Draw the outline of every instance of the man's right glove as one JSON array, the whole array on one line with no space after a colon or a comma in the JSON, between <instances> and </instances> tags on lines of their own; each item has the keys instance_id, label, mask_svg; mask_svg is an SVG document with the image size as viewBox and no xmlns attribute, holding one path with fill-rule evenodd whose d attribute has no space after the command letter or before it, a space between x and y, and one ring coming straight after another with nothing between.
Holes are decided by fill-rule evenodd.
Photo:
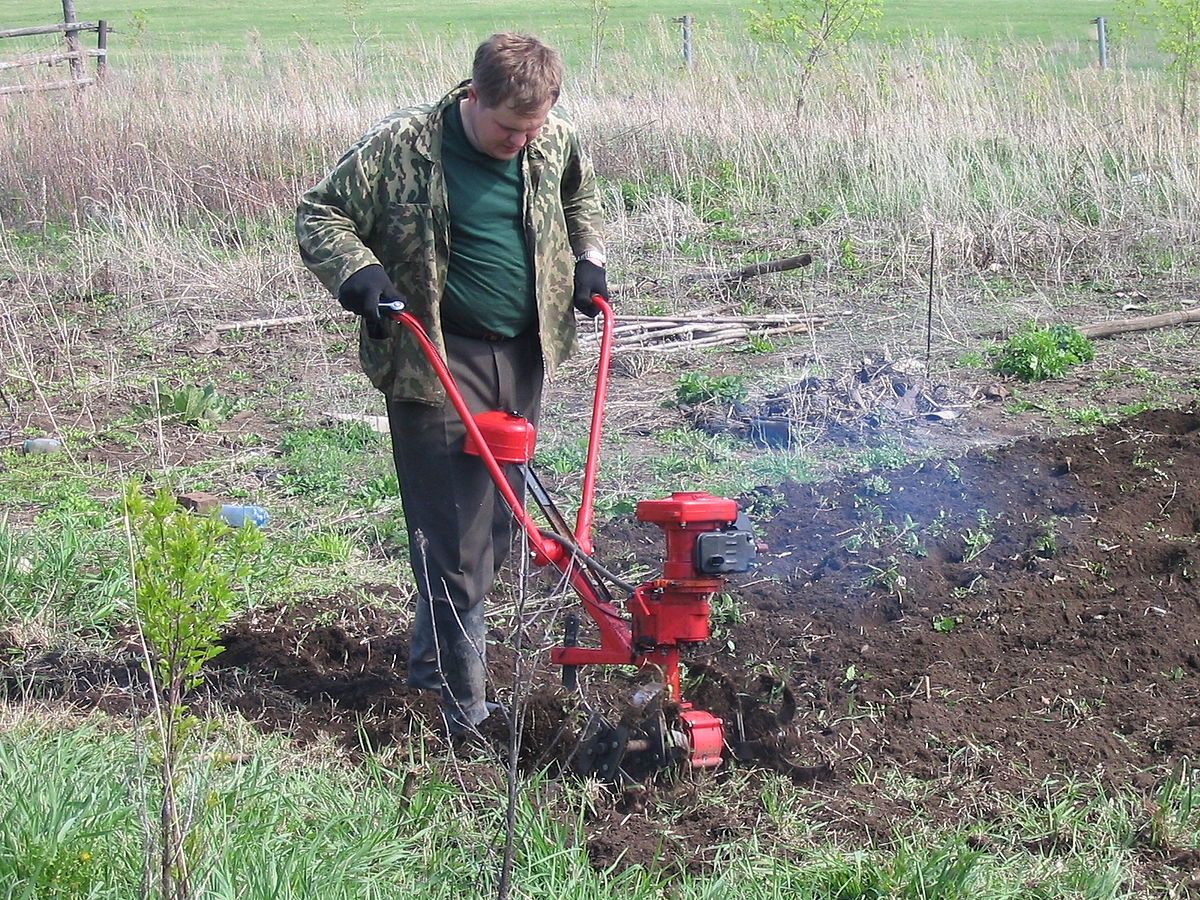
<instances>
[{"instance_id":1,"label":"man's right glove","mask_svg":"<svg viewBox=\"0 0 1200 900\"><path fill-rule=\"evenodd\" d=\"M363 317L369 337L378 340L386 337L387 333L379 309L379 301L404 300L403 296L394 286L381 265L371 264L357 271L344 282L338 292L338 302L347 310Z\"/></svg>"}]
</instances>

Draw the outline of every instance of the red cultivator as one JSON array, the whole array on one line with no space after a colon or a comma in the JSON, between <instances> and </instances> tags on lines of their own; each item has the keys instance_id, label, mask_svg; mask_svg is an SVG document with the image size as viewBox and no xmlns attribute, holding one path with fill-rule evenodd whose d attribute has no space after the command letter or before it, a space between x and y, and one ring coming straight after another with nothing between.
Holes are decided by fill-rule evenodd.
<instances>
[{"instance_id":1,"label":"red cultivator","mask_svg":"<svg viewBox=\"0 0 1200 900\"><path fill-rule=\"evenodd\" d=\"M529 466L535 443L534 427L526 419L497 410L471 415L446 366L419 322L398 303L383 304L390 316L414 334L468 431L465 451L479 456L528 539L538 565L555 565L573 587L599 632L599 647L578 646L578 616L567 616L563 646L551 649L550 660L563 667L563 683L574 689L580 665L622 665L656 669L659 679L641 689L615 725L594 714L588 723L575 756L576 769L607 779L621 778L630 771L647 772L679 761L701 769L719 766L725 741L722 720L683 701L680 682L680 648L709 638L709 601L724 586L724 575L747 571L755 556L755 542L747 522L734 501L700 492L678 492L665 499L639 501L635 518L659 526L666 538L666 559L660 576L633 587L614 575L592 557L593 498L613 331L611 308L601 297L592 298L603 314L603 329L581 503L573 530L566 522ZM521 466L530 492L550 525L546 531L534 523L500 469L505 463ZM604 581L628 593L622 614Z\"/></svg>"}]
</instances>

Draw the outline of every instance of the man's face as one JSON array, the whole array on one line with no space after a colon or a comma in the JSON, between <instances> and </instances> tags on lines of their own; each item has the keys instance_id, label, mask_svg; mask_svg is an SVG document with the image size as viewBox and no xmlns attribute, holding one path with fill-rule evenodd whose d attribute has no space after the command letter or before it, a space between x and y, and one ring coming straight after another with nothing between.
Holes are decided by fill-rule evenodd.
<instances>
[{"instance_id":1,"label":"man's face","mask_svg":"<svg viewBox=\"0 0 1200 900\"><path fill-rule=\"evenodd\" d=\"M538 135L548 116L552 103L548 102L544 108L533 114L519 112L507 105L492 107L485 106L476 93L474 87L470 87L461 107L465 131L472 145L481 152L496 159L509 160L517 156L524 147Z\"/></svg>"}]
</instances>

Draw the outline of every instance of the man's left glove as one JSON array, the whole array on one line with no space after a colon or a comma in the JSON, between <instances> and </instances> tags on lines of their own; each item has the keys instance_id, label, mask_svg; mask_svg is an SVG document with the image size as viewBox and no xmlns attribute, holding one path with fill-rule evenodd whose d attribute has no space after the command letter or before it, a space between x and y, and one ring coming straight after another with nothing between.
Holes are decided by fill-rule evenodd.
<instances>
[{"instance_id":1,"label":"man's left glove","mask_svg":"<svg viewBox=\"0 0 1200 900\"><path fill-rule=\"evenodd\" d=\"M607 301L609 297L605 268L583 258L575 264L573 304L575 309L592 319L599 313L599 308L592 302L592 297L597 294Z\"/></svg>"}]
</instances>

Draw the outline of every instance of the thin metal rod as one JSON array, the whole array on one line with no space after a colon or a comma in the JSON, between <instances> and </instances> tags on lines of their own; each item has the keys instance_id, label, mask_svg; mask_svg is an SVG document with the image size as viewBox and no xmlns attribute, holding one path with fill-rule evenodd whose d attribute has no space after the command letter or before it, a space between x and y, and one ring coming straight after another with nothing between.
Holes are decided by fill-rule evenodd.
<instances>
[{"instance_id":1,"label":"thin metal rod","mask_svg":"<svg viewBox=\"0 0 1200 900\"><path fill-rule=\"evenodd\" d=\"M927 318L926 327L927 332L926 339L926 378L930 372L932 337L932 329L934 286L936 251L936 230L931 230L931 237L928 279Z\"/></svg>"}]
</instances>

